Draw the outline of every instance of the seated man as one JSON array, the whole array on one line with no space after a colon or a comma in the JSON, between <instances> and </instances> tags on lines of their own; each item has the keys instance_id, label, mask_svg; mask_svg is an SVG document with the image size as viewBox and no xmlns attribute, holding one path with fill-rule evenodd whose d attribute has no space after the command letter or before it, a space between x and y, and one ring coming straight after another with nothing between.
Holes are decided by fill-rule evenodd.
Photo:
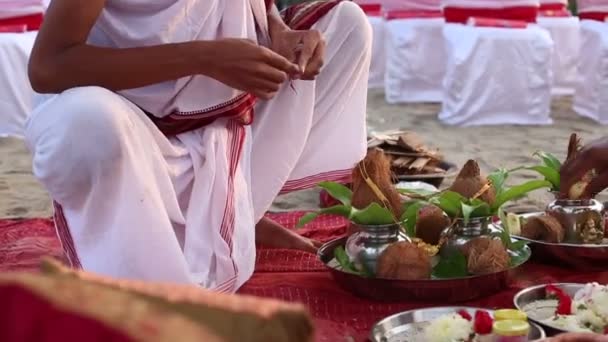
<instances>
[{"instance_id":1,"label":"seated man","mask_svg":"<svg viewBox=\"0 0 608 342\"><path fill-rule=\"evenodd\" d=\"M27 142L33 154L34 173L47 189L55 202L57 231L72 266L116 277L196 284L219 291L235 291L252 275L256 244L315 251L316 244L262 217L278 193L311 187L323 180L345 181L366 150L365 112L371 33L363 13L354 3L337 1L319 2L289 10L285 24L275 7L255 0L53 0L33 51L28 72L35 91L48 94L32 115L26 129Z\"/></svg>"}]
</instances>

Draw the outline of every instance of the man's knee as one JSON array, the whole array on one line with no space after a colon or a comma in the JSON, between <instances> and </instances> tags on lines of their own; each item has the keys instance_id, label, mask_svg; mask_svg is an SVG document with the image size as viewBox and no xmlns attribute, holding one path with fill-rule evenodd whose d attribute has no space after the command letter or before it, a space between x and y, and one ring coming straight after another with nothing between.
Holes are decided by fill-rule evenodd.
<instances>
[{"instance_id":1,"label":"man's knee","mask_svg":"<svg viewBox=\"0 0 608 342\"><path fill-rule=\"evenodd\" d=\"M63 188L71 183L86 187L91 180L92 173L115 164L121 159L124 151L122 137L128 130L128 118L120 110L124 100L117 95L105 89L97 87L84 87L69 90L47 101L37 109L28 123L26 130L26 137L28 145L33 154L33 165L36 176L48 187L50 192L65 192Z\"/></svg>"},{"instance_id":2,"label":"man's knee","mask_svg":"<svg viewBox=\"0 0 608 342\"><path fill-rule=\"evenodd\" d=\"M340 26L346 27L350 27L349 40L351 44L353 44L356 49L369 54L371 50L372 38L372 29L368 19L362 9L355 2L349 1L343 1L333 10L336 11L336 16Z\"/></svg>"}]
</instances>

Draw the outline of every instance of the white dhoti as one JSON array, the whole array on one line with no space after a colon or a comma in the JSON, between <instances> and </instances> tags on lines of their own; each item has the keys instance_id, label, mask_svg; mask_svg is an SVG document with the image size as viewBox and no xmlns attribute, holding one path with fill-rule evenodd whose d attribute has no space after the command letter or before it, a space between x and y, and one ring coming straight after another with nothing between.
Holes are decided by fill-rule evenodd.
<instances>
[{"instance_id":1,"label":"white dhoti","mask_svg":"<svg viewBox=\"0 0 608 342\"><path fill-rule=\"evenodd\" d=\"M197 284L220 291L236 291L253 273L255 254L255 225L281 191L291 191L310 187L323 180L345 180L350 174L350 169L364 156L366 148L365 112L371 37L369 25L362 11L353 3L344 2L335 7L312 27L323 32L327 43L325 66L316 81L294 81L295 91L286 84L272 100L256 104L253 126L244 126L232 119L218 119L207 126L168 138L160 132L143 110L122 96L101 88L92 87L72 89L44 101L32 115L26 130L26 137L34 158L34 172L58 204L56 222L65 251L73 264L94 272L122 278Z\"/></svg>"}]
</instances>

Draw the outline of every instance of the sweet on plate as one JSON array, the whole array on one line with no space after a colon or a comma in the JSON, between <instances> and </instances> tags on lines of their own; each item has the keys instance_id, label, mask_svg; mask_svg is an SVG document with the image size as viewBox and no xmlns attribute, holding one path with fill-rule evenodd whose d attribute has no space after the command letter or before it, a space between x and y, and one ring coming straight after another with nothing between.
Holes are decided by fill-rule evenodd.
<instances>
[{"instance_id":1,"label":"sweet on plate","mask_svg":"<svg viewBox=\"0 0 608 342\"><path fill-rule=\"evenodd\" d=\"M462 310L455 313L447 314L439 317L430 322L424 329L423 338L419 341L438 342L472 342L477 341L481 342L488 341L492 341L492 328L493 320L488 312L481 310L477 310L473 318L466 310Z\"/></svg>"}]
</instances>

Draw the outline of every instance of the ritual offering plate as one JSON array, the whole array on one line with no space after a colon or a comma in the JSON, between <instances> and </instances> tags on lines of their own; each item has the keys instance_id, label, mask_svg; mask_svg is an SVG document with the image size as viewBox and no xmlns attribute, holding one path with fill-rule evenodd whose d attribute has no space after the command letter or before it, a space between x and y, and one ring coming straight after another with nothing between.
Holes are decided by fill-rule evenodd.
<instances>
[{"instance_id":1,"label":"ritual offering plate","mask_svg":"<svg viewBox=\"0 0 608 342\"><path fill-rule=\"evenodd\" d=\"M436 187L440 187L444 179L456 175L456 166L444 160L444 158L437 149L428 147L416 133L407 131L388 131L373 134L368 140L368 148L379 148L390 158L391 170L399 181L422 181L431 184Z\"/></svg>"},{"instance_id":2,"label":"ritual offering plate","mask_svg":"<svg viewBox=\"0 0 608 342\"><path fill-rule=\"evenodd\" d=\"M561 265L574 268L578 270L593 271L599 271L606 270L606 264L608 261L608 239L604 238L594 243L574 242L575 240L559 239L560 242L554 238L556 234L561 234L565 236L566 232L556 233L554 232L561 229L559 225L554 223L553 219L545 213L540 212L517 215L513 214L509 214L507 225L512 237L522 241L526 241L530 245L535 257L545 262L557 265ZM536 239L525 237L533 234L525 231L528 229L545 229L547 234ZM504 228L502 220L494 223ZM531 219L538 222L530 222Z\"/></svg>"},{"instance_id":3,"label":"ritual offering plate","mask_svg":"<svg viewBox=\"0 0 608 342\"><path fill-rule=\"evenodd\" d=\"M440 307L434 308L414 310L396 314L388 317L375 324L370 334L370 341L375 342L423 342L448 341L493 341L493 325L498 319L494 311L477 308L463 307ZM533 341L546 337L544 330L537 324L529 322L527 326L528 334L528 340Z\"/></svg>"},{"instance_id":4,"label":"ritual offering plate","mask_svg":"<svg viewBox=\"0 0 608 342\"><path fill-rule=\"evenodd\" d=\"M361 273L343 265L348 264L348 257L345 252L346 237L328 242L320 248L318 253L321 260L326 266L337 283L343 288L359 296L381 301L403 301L408 300L449 303L460 302L491 295L507 287L512 273L530 258L531 252L527 246L523 246L511 260L509 267L501 271L469 276L466 271L466 261L456 258L442 258L439 253L433 257L431 276L425 279L407 280L385 278L374 276L373 272L367 273ZM400 272L418 272L424 265L419 267L414 264Z\"/></svg>"},{"instance_id":5,"label":"ritual offering plate","mask_svg":"<svg viewBox=\"0 0 608 342\"><path fill-rule=\"evenodd\" d=\"M547 333L552 334L567 332L591 332L605 334L608 330L608 287L594 283L585 284L567 283L558 283L531 287L523 290L515 296L514 303L517 308L527 314L529 319L547 328Z\"/></svg>"}]
</instances>

